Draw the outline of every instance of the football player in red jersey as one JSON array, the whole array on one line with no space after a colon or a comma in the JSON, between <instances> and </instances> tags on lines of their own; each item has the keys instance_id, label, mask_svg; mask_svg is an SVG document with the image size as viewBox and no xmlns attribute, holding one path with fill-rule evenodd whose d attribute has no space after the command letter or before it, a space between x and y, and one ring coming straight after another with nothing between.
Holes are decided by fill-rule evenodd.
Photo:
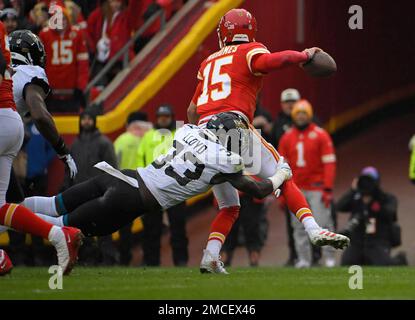
<instances>
[{"instance_id":1,"label":"football player in red jersey","mask_svg":"<svg viewBox=\"0 0 415 320\"><path fill-rule=\"evenodd\" d=\"M294 126L284 134L280 141L279 147L279 151L291 165L293 172L293 179L304 194L311 208L315 213L316 220L320 226L330 230L334 230L334 223L331 214L332 191L335 177L336 165L336 157L331 137L326 131L312 122L313 116L313 110L311 104L305 100L299 100L294 105L291 114ZM294 234L295 245L298 257L296 267L300 268L305 267L310 267L312 263L311 246L309 242L303 226L296 219L292 219ZM333 248L327 246L322 249L325 267L333 267L335 264L335 253Z\"/></svg>"},{"instance_id":2,"label":"football player in red jersey","mask_svg":"<svg viewBox=\"0 0 415 320\"><path fill-rule=\"evenodd\" d=\"M11 73L11 54L9 48L6 32L3 23L0 22L0 51L2 66L0 62L1 81L0 88L0 198L0 233L5 231L9 228L22 232L42 237L49 240L55 247L57 251L59 267L61 265L63 274L68 274L71 270L77 259L77 254L81 241L82 235L79 229L73 228L61 228L44 221L28 209L20 205L6 203L6 193L8 188L13 159L15 158L23 143L24 132L22 119L16 110L13 94L13 85ZM13 266L6 253L0 249L0 276L10 272Z\"/></svg>"},{"instance_id":3,"label":"football player in red jersey","mask_svg":"<svg viewBox=\"0 0 415 320\"><path fill-rule=\"evenodd\" d=\"M312 59L315 53L322 49L316 48L307 49L302 52L288 50L280 52L271 53L263 44L255 41L257 29L256 21L252 14L243 9L232 9L221 18L217 31L219 39L220 50L212 54L202 62L197 77L199 81L194 95L188 109L188 118L190 123L197 123L202 126L213 116L221 112L233 112L242 116L248 124L252 121L255 109L257 96L262 86L263 76L270 72L292 65L301 65ZM226 273L219 256L221 247L234 222L238 218L240 204L237 190L227 183L212 187L220 210L212 224L208 241L200 266L201 272L216 273ZM349 239L344 236L329 232L321 228L316 222L304 196L286 171L281 170L281 177L284 182L281 189L287 201L287 206L304 225L312 243L319 245L330 245L337 248L345 248L349 243ZM276 150L260 136L250 124L251 135L254 147L258 147L253 159L244 159L246 165L250 161L254 164L249 173L257 175L262 178L272 176L279 171L283 161Z\"/></svg>"}]
</instances>

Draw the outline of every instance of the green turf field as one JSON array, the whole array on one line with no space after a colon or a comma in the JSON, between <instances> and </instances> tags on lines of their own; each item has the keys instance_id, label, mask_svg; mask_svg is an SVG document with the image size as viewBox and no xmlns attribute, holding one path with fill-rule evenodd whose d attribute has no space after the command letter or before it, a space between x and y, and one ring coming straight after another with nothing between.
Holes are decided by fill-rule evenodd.
<instances>
[{"instance_id":1,"label":"green turf field","mask_svg":"<svg viewBox=\"0 0 415 320\"><path fill-rule=\"evenodd\" d=\"M201 275L197 268L122 268L118 267L110 268L85 268L77 267L70 276L63 279L63 290L50 290L48 286L49 275L46 268L15 268L12 274L5 277L0 278L0 299L415 299L415 268L363 268L363 290L351 290L348 285L350 275L347 268L297 270L290 268L229 268L231 275Z\"/></svg>"}]
</instances>

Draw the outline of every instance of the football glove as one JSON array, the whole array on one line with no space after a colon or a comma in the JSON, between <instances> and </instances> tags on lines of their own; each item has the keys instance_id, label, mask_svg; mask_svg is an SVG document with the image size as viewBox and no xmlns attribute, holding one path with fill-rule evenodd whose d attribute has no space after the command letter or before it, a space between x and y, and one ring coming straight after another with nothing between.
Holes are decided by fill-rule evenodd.
<instances>
[{"instance_id":1,"label":"football glove","mask_svg":"<svg viewBox=\"0 0 415 320\"><path fill-rule=\"evenodd\" d=\"M63 161L69 171L69 175L71 179L74 179L78 172L78 170L76 164L74 160L70 154L66 154L62 156L59 156L59 159Z\"/></svg>"},{"instance_id":2,"label":"football glove","mask_svg":"<svg viewBox=\"0 0 415 320\"><path fill-rule=\"evenodd\" d=\"M283 157L280 157L280 159L277 165L277 171L273 176L269 178L271 181L273 185L274 192L277 197L280 195L281 191L279 188L284 182L292 178L292 171L290 167Z\"/></svg>"}]
</instances>

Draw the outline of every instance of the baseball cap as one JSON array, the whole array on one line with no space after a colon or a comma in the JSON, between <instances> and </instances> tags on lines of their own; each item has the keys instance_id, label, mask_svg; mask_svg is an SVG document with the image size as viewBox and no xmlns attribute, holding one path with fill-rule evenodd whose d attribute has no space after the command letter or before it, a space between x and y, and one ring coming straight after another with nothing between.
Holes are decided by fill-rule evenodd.
<instances>
[{"instance_id":1,"label":"baseball cap","mask_svg":"<svg viewBox=\"0 0 415 320\"><path fill-rule=\"evenodd\" d=\"M132 122L139 121L148 121L147 113L141 112L136 111L138 112L133 112L129 114L127 120L127 124L131 124Z\"/></svg>"},{"instance_id":2,"label":"baseball cap","mask_svg":"<svg viewBox=\"0 0 415 320\"><path fill-rule=\"evenodd\" d=\"M6 18L17 19L18 15L17 11L13 8L7 8L0 11L0 20L5 20Z\"/></svg>"},{"instance_id":3,"label":"baseball cap","mask_svg":"<svg viewBox=\"0 0 415 320\"><path fill-rule=\"evenodd\" d=\"M300 94L298 90L293 88L289 88L282 91L281 96L281 102L293 101L297 101L301 98Z\"/></svg>"},{"instance_id":4,"label":"baseball cap","mask_svg":"<svg viewBox=\"0 0 415 320\"><path fill-rule=\"evenodd\" d=\"M156 115L159 116L173 116L174 114L172 107L169 105L162 105L160 106L159 106L156 112Z\"/></svg>"},{"instance_id":5,"label":"baseball cap","mask_svg":"<svg viewBox=\"0 0 415 320\"><path fill-rule=\"evenodd\" d=\"M375 167L371 166L369 166L364 168L363 168L360 175L362 176L366 176L370 177L376 181L378 181L380 177L380 175L378 171Z\"/></svg>"}]
</instances>

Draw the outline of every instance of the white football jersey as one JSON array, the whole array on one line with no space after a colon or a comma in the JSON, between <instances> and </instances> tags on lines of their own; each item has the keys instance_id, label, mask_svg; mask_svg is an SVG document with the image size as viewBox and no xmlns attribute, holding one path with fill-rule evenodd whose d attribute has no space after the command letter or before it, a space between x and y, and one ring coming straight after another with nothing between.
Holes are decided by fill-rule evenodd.
<instances>
[{"instance_id":1,"label":"white football jersey","mask_svg":"<svg viewBox=\"0 0 415 320\"><path fill-rule=\"evenodd\" d=\"M149 190L157 200L164 210L182 202L196 195L206 192L212 186L212 178L220 174L229 174L241 172L243 169L243 162L241 157L237 154L230 152L220 144L215 135L206 129L199 128L198 126L186 124L176 132L172 148L166 154L159 157L151 164L145 168L137 168L138 172Z\"/></svg>"},{"instance_id":2,"label":"white football jersey","mask_svg":"<svg viewBox=\"0 0 415 320\"><path fill-rule=\"evenodd\" d=\"M13 90L14 98L18 113L23 117L30 111L24 99L24 90L26 85L32 83L36 84L42 87L46 94L50 92L48 80L44 69L39 66L27 65L15 65L13 67L14 73L12 77L13 83Z\"/></svg>"}]
</instances>

